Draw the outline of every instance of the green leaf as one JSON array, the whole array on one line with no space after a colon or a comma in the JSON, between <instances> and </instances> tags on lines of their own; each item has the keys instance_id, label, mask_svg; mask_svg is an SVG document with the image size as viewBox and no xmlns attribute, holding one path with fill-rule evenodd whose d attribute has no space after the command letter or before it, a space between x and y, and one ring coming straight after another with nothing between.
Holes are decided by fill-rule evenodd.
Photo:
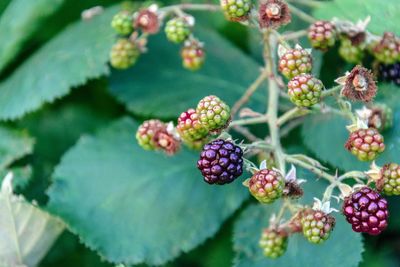
<instances>
[{"instance_id":1,"label":"green leaf","mask_svg":"<svg viewBox=\"0 0 400 267\"><path fill-rule=\"evenodd\" d=\"M94 18L90 21L79 21L69 27L43 47L30 58L5 81L0 84L0 119L2 120L19 118L27 112L37 109L45 102L51 102L69 93L71 87L73 87L84 84L89 78L95 78L108 73L108 54L114 40L113 32L109 24L112 15L116 12L117 8L109 8L103 14Z\"/></svg>"},{"instance_id":2,"label":"green leaf","mask_svg":"<svg viewBox=\"0 0 400 267\"><path fill-rule=\"evenodd\" d=\"M110 80L111 93L116 96L118 100L125 104L131 112L148 117L169 118L178 116L182 112L190 107L194 107L200 99L209 94L216 94L230 105L234 104L240 97L251 83L256 79L260 72L260 66L231 44L212 30L203 28L199 26L196 27L195 34L205 44L206 54L206 62L202 69L196 72L192 72L183 68L179 54L180 47L168 42L162 33L149 39L149 51L139 59L138 64L126 71L113 71ZM261 88L248 104L261 113L265 108L265 88Z\"/></svg>"},{"instance_id":3,"label":"green leaf","mask_svg":"<svg viewBox=\"0 0 400 267\"><path fill-rule=\"evenodd\" d=\"M344 118L333 114L319 114L308 117L302 127L302 133L303 139L306 145L319 159L345 171L356 170L368 170L370 163L366 162L361 162L343 147L348 138L349 134L345 126L351 123ZM395 86L385 85L381 85L379 94L376 102L386 103L392 107L394 112L394 118L393 127L389 130L382 133L384 137L386 148L383 154L380 155L376 161L380 165L390 162L398 162L400 151L400 106L398 102L400 99L400 92Z\"/></svg>"},{"instance_id":4,"label":"green leaf","mask_svg":"<svg viewBox=\"0 0 400 267\"><path fill-rule=\"evenodd\" d=\"M335 17L356 22L361 19L362 20L369 16L371 17L371 21L367 28L375 34L383 34L383 32L390 31L396 33L400 33L400 25L398 21L400 14L399 4L398 0L386 0L383 5L381 0L354 0L350 1L346 0L336 0L320 4L319 8L314 9L314 15L320 19L331 19Z\"/></svg>"},{"instance_id":5,"label":"green leaf","mask_svg":"<svg viewBox=\"0 0 400 267\"><path fill-rule=\"evenodd\" d=\"M250 206L244 211L235 225L234 234L234 248L236 255L234 262L234 267L262 267L269 266L273 267L292 266L322 266L326 267L347 266L352 266L356 267L362 259L363 246L362 241L362 235L353 232L350 226L339 212L331 214L336 218L336 226L329 239L324 243L320 245L316 245L309 243L301 234L295 234L289 237L289 243L286 253L280 258L273 260L266 258L259 247L258 242L263 228L268 227L268 222L270 217L274 212L276 215L279 208L282 203L278 202L271 205L263 205L259 204ZM328 184L323 180L317 180L314 175L304 171L298 170L299 177L308 181L304 185L305 196L299 202L311 205L313 196L321 199L323 191Z\"/></svg>"},{"instance_id":6,"label":"green leaf","mask_svg":"<svg viewBox=\"0 0 400 267\"><path fill-rule=\"evenodd\" d=\"M62 218L69 226L70 230L79 235L83 242L111 262L133 264L144 262L152 265L161 264L197 246L216 233L223 221L237 209L248 195L239 178L235 183L222 187L205 184L196 166L198 152L181 151L178 155L171 157L156 153L142 150L136 143L134 135L138 125L128 118L123 118L93 137L86 136L80 139L76 146L66 153L53 175L54 181L49 191L49 209Z\"/></svg>"},{"instance_id":7,"label":"green leaf","mask_svg":"<svg viewBox=\"0 0 400 267\"><path fill-rule=\"evenodd\" d=\"M0 39L2 40L0 43L0 71L14 58L21 49L24 43L39 27L47 17L54 13L60 7L64 0L53 0L50 5L49 0L13 0L7 7L0 19Z\"/></svg>"},{"instance_id":8,"label":"green leaf","mask_svg":"<svg viewBox=\"0 0 400 267\"><path fill-rule=\"evenodd\" d=\"M0 170L4 169L14 161L23 157L28 154L32 153L34 142L32 138L28 136L27 132L10 128L5 126L0 126Z\"/></svg>"},{"instance_id":9,"label":"green leaf","mask_svg":"<svg viewBox=\"0 0 400 267\"><path fill-rule=\"evenodd\" d=\"M36 266L49 249L64 228L64 224L58 219L51 216L37 207L12 193L11 179L5 178L3 181L0 196L0 237L0 266L31 267Z\"/></svg>"},{"instance_id":10,"label":"green leaf","mask_svg":"<svg viewBox=\"0 0 400 267\"><path fill-rule=\"evenodd\" d=\"M31 166L26 166L22 167L14 167L10 169L5 169L0 171L0 184L3 180L3 177L5 177L7 173L11 171L13 173L14 177L12 183L13 181L13 188L23 190L28 184L31 178L32 174L32 170Z\"/></svg>"}]
</instances>

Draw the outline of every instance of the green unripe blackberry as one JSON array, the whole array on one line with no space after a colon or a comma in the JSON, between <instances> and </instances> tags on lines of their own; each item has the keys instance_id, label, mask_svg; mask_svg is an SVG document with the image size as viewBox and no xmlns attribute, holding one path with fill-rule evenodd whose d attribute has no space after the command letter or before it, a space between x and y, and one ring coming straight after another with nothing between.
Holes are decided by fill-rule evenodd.
<instances>
[{"instance_id":1,"label":"green unripe blackberry","mask_svg":"<svg viewBox=\"0 0 400 267\"><path fill-rule=\"evenodd\" d=\"M195 112L199 115L199 119L202 125L212 133L219 133L222 129L226 127L230 120L230 109L228 105L219 98L215 96L211 95L212 96L207 96L200 100L198 104Z\"/></svg>"},{"instance_id":2,"label":"green unripe blackberry","mask_svg":"<svg viewBox=\"0 0 400 267\"><path fill-rule=\"evenodd\" d=\"M132 17L129 13L130 12L122 11L121 11L114 16L111 22L111 25L117 33L122 35L126 35L130 34L133 30Z\"/></svg>"},{"instance_id":3,"label":"green unripe blackberry","mask_svg":"<svg viewBox=\"0 0 400 267\"><path fill-rule=\"evenodd\" d=\"M175 43L181 43L187 39L191 33L190 25L189 24L186 19L181 17L177 17L170 20L166 23L165 30L166 35L168 40Z\"/></svg>"},{"instance_id":4,"label":"green unripe blackberry","mask_svg":"<svg viewBox=\"0 0 400 267\"><path fill-rule=\"evenodd\" d=\"M205 53L203 47L200 43L196 41L192 41L192 42L187 41L181 51L182 63L183 67L189 70L194 71L198 70L199 69L203 66L205 59Z\"/></svg>"},{"instance_id":5,"label":"green unripe blackberry","mask_svg":"<svg viewBox=\"0 0 400 267\"><path fill-rule=\"evenodd\" d=\"M264 255L269 258L274 259L275 259L283 255L286 251L288 243L288 236L287 232L282 229L280 229L268 228L263 231L262 234L261 238L259 242L259 245L262 249Z\"/></svg>"},{"instance_id":6,"label":"green unripe blackberry","mask_svg":"<svg viewBox=\"0 0 400 267\"><path fill-rule=\"evenodd\" d=\"M251 0L221 0L220 3L221 7L225 14L228 19L234 21L241 21L247 19L249 13L251 8Z\"/></svg>"},{"instance_id":7,"label":"green unripe blackberry","mask_svg":"<svg viewBox=\"0 0 400 267\"><path fill-rule=\"evenodd\" d=\"M307 239L310 243L318 244L322 243L328 239L335 225L335 221L334 217L319 210L307 209L302 215L301 222L303 234Z\"/></svg>"},{"instance_id":8,"label":"green unripe blackberry","mask_svg":"<svg viewBox=\"0 0 400 267\"><path fill-rule=\"evenodd\" d=\"M140 52L136 45L128 39L124 38L118 40L117 41L112 48L110 54L110 62L113 67L117 69L125 69L130 67L134 65L136 62L140 54Z\"/></svg>"},{"instance_id":9,"label":"green unripe blackberry","mask_svg":"<svg viewBox=\"0 0 400 267\"><path fill-rule=\"evenodd\" d=\"M288 86L288 94L292 102L296 105L302 107L309 107L319 102L321 97L323 86L322 82L318 79L309 74L300 74L289 81Z\"/></svg>"},{"instance_id":10,"label":"green unripe blackberry","mask_svg":"<svg viewBox=\"0 0 400 267\"><path fill-rule=\"evenodd\" d=\"M364 50L361 46L357 45L357 46L352 44L351 40L347 38L341 38L341 41L339 49L339 55L347 62L351 63L356 64L361 62L364 56Z\"/></svg>"},{"instance_id":11,"label":"green unripe blackberry","mask_svg":"<svg viewBox=\"0 0 400 267\"><path fill-rule=\"evenodd\" d=\"M394 163L390 163L383 166L380 172L380 177L376 184L377 189L386 195L400 195L400 167L398 164Z\"/></svg>"}]
</instances>

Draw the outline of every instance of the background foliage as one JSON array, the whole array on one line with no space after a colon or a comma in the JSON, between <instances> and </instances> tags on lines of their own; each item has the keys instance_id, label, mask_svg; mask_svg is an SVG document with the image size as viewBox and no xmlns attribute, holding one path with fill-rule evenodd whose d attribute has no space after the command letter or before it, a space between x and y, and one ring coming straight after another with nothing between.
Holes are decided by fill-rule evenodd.
<instances>
[{"instance_id":1,"label":"background foliage","mask_svg":"<svg viewBox=\"0 0 400 267\"><path fill-rule=\"evenodd\" d=\"M44 267L67 266L98 267L114 266L119 263L169 266L219 267L238 266L359 266L399 266L400 205L390 198L392 214L389 230L379 237L364 237L352 233L339 214L337 228L326 245L315 248L299 239L290 240L289 254L275 262L261 258L257 245L260 229L267 224L267 218L275 207L262 207L247 198L248 194L239 181L226 187L210 187L204 183L195 167L197 153L185 150L173 158L140 150L133 137L138 124L145 118L160 117L166 121L175 119L179 112L191 106L206 94L217 94L231 105L257 76L260 66L260 41L255 33L238 24L227 22L221 14L196 14L198 26L194 31L206 45L208 59L202 71L192 73L182 69L177 46L168 43L162 33L149 39L149 53L143 55L135 67L126 71L110 71L107 63L109 50L114 41L114 35L109 23L112 15L120 9L120 0L51 0L1 0L0 6L0 180L10 168L16 174L13 183L15 191L24 196L21 203L28 210L34 210L31 220L38 222L44 219L59 221L58 216L67 227L38 266ZM283 140L287 148L305 151L334 168L345 170L366 168L337 146L346 140L345 122L334 116L311 115L304 124ZM371 16L370 30L378 35L387 30L399 33L400 3L396 0L383 2L375 0L334 0L312 11L316 17L328 19L335 17L356 20ZM384 135L389 146L381 161L396 160L400 152L400 89L390 85L381 85L379 99L389 103L395 110L395 127ZM337 59L337 49L326 54L313 54L320 67L321 77L327 86L352 66ZM310 173L300 172L307 181L304 200L309 202L314 194L320 194L322 182ZM95 5L105 5L105 13L88 21L80 21L80 11ZM263 112L265 108L265 92L260 90L250 103L253 109ZM4 231L9 211L0 206L0 231ZM295 22L283 30L295 30L308 26L294 17ZM255 132L265 132L265 126L260 126ZM25 265L34 266L26 257ZM0 248L8 244L2 238ZM34 199L40 207L31 204ZM161 1L165 5L171 1Z\"/></svg>"}]
</instances>

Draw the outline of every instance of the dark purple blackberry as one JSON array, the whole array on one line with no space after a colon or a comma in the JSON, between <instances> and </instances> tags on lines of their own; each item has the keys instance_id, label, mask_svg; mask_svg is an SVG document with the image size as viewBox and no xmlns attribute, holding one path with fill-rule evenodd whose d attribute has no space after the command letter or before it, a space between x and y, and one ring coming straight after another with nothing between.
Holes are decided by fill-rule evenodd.
<instances>
[{"instance_id":1,"label":"dark purple blackberry","mask_svg":"<svg viewBox=\"0 0 400 267\"><path fill-rule=\"evenodd\" d=\"M220 139L217 139L205 145L200 155L200 159L198 160L197 165L203 176L205 181L210 184L220 184L220 185L233 182L234 180L242 174L243 170L243 152L241 148L233 144L232 142Z\"/></svg>"},{"instance_id":2,"label":"dark purple blackberry","mask_svg":"<svg viewBox=\"0 0 400 267\"><path fill-rule=\"evenodd\" d=\"M388 225L388 215L387 201L376 191L368 187L363 187L345 198L344 201L342 211L345 216L347 221L352 225L352 229L356 232L361 232L376 235L381 233Z\"/></svg>"},{"instance_id":3,"label":"dark purple blackberry","mask_svg":"<svg viewBox=\"0 0 400 267\"><path fill-rule=\"evenodd\" d=\"M397 63L388 65L380 64L379 67L379 75L382 81L392 82L399 86L400 86L400 62Z\"/></svg>"}]
</instances>

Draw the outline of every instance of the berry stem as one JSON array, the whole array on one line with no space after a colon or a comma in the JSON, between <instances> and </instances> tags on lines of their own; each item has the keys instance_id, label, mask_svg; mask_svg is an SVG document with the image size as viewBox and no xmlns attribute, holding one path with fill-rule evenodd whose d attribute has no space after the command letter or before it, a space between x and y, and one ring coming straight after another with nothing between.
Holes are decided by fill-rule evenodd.
<instances>
[{"instance_id":1,"label":"berry stem","mask_svg":"<svg viewBox=\"0 0 400 267\"><path fill-rule=\"evenodd\" d=\"M220 5L208 4L201 4L187 3L184 3L180 4L172 5L160 8L159 11L169 13L169 12L173 12L177 9L184 10L188 10L207 11L220 11L221 9Z\"/></svg>"},{"instance_id":2,"label":"berry stem","mask_svg":"<svg viewBox=\"0 0 400 267\"><path fill-rule=\"evenodd\" d=\"M300 30L298 31L289 33L282 35L281 36L282 39L286 41L288 41L298 39L302 37L307 36L308 31L306 30Z\"/></svg>"},{"instance_id":3,"label":"berry stem","mask_svg":"<svg viewBox=\"0 0 400 267\"><path fill-rule=\"evenodd\" d=\"M296 4L301 4L309 7L316 8L321 6L321 2L312 0L286 0L289 2Z\"/></svg>"},{"instance_id":4,"label":"berry stem","mask_svg":"<svg viewBox=\"0 0 400 267\"><path fill-rule=\"evenodd\" d=\"M300 117L310 113L310 110L307 109L303 109L299 107L295 107L286 112L281 116L278 118L277 122L278 126L282 126L283 125L291 119Z\"/></svg>"},{"instance_id":5,"label":"berry stem","mask_svg":"<svg viewBox=\"0 0 400 267\"><path fill-rule=\"evenodd\" d=\"M333 87L322 92L321 97L323 98L325 97L334 95L344 87L342 85L338 85L334 87Z\"/></svg>"},{"instance_id":6,"label":"berry stem","mask_svg":"<svg viewBox=\"0 0 400 267\"><path fill-rule=\"evenodd\" d=\"M268 92L269 96L267 106L268 104L267 112L269 129L271 141L271 145L275 148L274 155L277 161L277 167L279 168L283 175L286 173L285 166L284 154L282 148L280 140L280 135L279 128L277 120L278 120L279 93L280 92L279 88L275 79L274 71L274 64L272 56L272 52L276 44L271 37L271 31L267 30L264 34L264 55L266 66L266 70L269 75L268 84Z\"/></svg>"},{"instance_id":7,"label":"berry stem","mask_svg":"<svg viewBox=\"0 0 400 267\"><path fill-rule=\"evenodd\" d=\"M234 117L234 116L242 106L248 102L250 98L264 81L268 78L268 74L266 70L267 69L264 69L257 78L248 88L243 95L234 105L231 113L232 117Z\"/></svg>"},{"instance_id":8,"label":"berry stem","mask_svg":"<svg viewBox=\"0 0 400 267\"><path fill-rule=\"evenodd\" d=\"M286 155L285 158L286 162L294 164L299 166L310 171L319 176L327 180L331 183L333 184L334 182L336 185L336 180L335 176L331 175L320 169L310 164L293 157L290 155Z\"/></svg>"},{"instance_id":9,"label":"berry stem","mask_svg":"<svg viewBox=\"0 0 400 267\"><path fill-rule=\"evenodd\" d=\"M289 7L293 14L297 15L298 17L306 22L311 23L311 24L317 21L315 18L309 15L300 9L290 4L288 4Z\"/></svg>"},{"instance_id":10,"label":"berry stem","mask_svg":"<svg viewBox=\"0 0 400 267\"><path fill-rule=\"evenodd\" d=\"M236 120L230 123L230 126L243 125L249 125L253 124L266 123L268 120L268 116L264 115L261 116L253 118L242 119L240 120Z\"/></svg>"}]
</instances>

